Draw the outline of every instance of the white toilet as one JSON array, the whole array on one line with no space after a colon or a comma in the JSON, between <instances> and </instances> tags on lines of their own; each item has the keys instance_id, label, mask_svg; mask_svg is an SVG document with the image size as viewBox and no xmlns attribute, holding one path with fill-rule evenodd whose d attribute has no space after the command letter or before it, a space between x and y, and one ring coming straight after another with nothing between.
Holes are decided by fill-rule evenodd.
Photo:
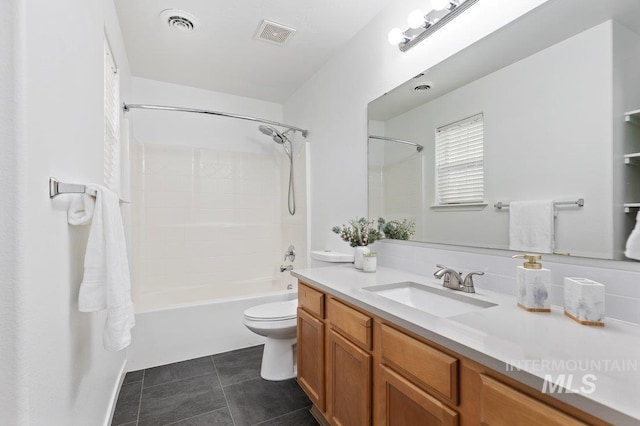
<instances>
[{"instance_id":1,"label":"white toilet","mask_svg":"<svg viewBox=\"0 0 640 426\"><path fill-rule=\"evenodd\" d=\"M244 323L251 331L266 337L266 341L263 354L261 369L261 377L266 380L276 381L289 379L295 377L297 373L294 347L296 343L297 313L297 299L288 301L271 303L260 305L247 309L244 313Z\"/></svg>"}]
</instances>

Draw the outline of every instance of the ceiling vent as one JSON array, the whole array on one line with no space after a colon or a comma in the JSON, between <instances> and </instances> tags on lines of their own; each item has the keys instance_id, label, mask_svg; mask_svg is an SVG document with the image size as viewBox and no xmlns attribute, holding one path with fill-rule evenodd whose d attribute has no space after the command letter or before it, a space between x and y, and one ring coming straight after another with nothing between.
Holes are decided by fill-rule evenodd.
<instances>
[{"instance_id":1,"label":"ceiling vent","mask_svg":"<svg viewBox=\"0 0 640 426\"><path fill-rule=\"evenodd\" d=\"M296 29L264 19L258 29L255 36L256 39L280 46L284 46L296 32Z\"/></svg>"},{"instance_id":2,"label":"ceiling vent","mask_svg":"<svg viewBox=\"0 0 640 426\"><path fill-rule=\"evenodd\" d=\"M198 21L194 16L187 12L175 9L168 9L160 12L160 19L164 22L171 28L178 31L187 33L192 32L198 27Z\"/></svg>"}]
</instances>

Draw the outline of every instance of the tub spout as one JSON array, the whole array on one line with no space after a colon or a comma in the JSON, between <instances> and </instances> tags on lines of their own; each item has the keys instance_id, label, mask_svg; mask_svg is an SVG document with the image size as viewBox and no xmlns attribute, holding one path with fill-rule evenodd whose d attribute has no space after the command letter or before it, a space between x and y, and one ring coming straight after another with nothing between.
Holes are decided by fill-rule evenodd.
<instances>
[{"instance_id":1,"label":"tub spout","mask_svg":"<svg viewBox=\"0 0 640 426\"><path fill-rule=\"evenodd\" d=\"M280 272L282 272L289 271L293 269L293 265L281 265L280 268Z\"/></svg>"}]
</instances>

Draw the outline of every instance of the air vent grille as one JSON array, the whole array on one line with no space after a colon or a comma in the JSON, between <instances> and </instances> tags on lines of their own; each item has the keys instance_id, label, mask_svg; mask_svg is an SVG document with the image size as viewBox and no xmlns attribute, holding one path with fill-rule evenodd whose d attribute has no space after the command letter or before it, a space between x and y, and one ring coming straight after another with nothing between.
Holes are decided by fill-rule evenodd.
<instances>
[{"instance_id":1,"label":"air vent grille","mask_svg":"<svg viewBox=\"0 0 640 426\"><path fill-rule=\"evenodd\" d=\"M255 38L262 41L281 46L285 45L295 33L296 29L277 23L267 20L263 20L256 33Z\"/></svg>"},{"instance_id":2,"label":"air vent grille","mask_svg":"<svg viewBox=\"0 0 640 426\"><path fill-rule=\"evenodd\" d=\"M194 26L193 22L184 17L178 16L171 16L168 20L168 25L180 31L188 32L193 30Z\"/></svg>"},{"instance_id":3,"label":"air vent grille","mask_svg":"<svg viewBox=\"0 0 640 426\"><path fill-rule=\"evenodd\" d=\"M198 26L198 22L194 16L186 12L180 10L172 9L168 9L161 12L160 16L161 20L167 24L171 28L178 31L187 33L195 30Z\"/></svg>"}]
</instances>

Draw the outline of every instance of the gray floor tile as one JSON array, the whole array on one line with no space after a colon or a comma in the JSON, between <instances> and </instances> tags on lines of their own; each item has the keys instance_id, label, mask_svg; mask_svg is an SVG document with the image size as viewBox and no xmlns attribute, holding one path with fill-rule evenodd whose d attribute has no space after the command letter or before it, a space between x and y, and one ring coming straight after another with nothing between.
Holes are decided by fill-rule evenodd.
<instances>
[{"instance_id":1,"label":"gray floor tile","mask_svg":"<svg viewBox=\"0 0 640 426\"><path fill-rule=\"evenodd\" d=\"M133 421L135 422L128 423L121 425L118 426L137 426L137 421Z\"/></svg>"},{"instance_id":2,"label":"gray floor tile","mask_svg":"<svg viewBox=\"0 0 640 426\"><path fill-rule=\"evenodd\" d=\"M264 345L257 345L255 346L247 347L222 353L211 355L215 362L216 358L225 357L231 355L239 355L245 352L250 352L255 351L257 350L262 351L264 347Z\"/></svg>"},{"instance_id":3,"label":"gray floor tile","mask_svg":"<svg viewBox=\"0 0 640 426\"><path fill-rule=\"evenodd\" d=\"M215 371L211 358L209 356L200 358L147 369L144 378L144 386L145 388L162 384L174 381L198 376L203 374L214 373Z\"/></svg>"},{"instance_id":4,"label":"gray floor tile","mask_svg":"<svg viewBox=\"0 0 640 426\"><path fill-rule=\"evenodd\" d=\"M123 383L124 384L125 384L142 381L143 380L144 370L139 370L132 372L128 372L125 376Z\"/></svg>"},{"instance_id":5,"label":"gray floor tile","mask_svg":"<svg viewBox=\"0 0 640 426\"><path fill-rule=\"evenodd\" d=\"M123 425L127 423L134 422L137 420L140 398L142 387L142 382L133 382L135 383L123 384L120 390L117 401L112 422L112 425Z\"/></svg>"},{"instance_id":6,"label":"gray floor tile","mask_svg":"<svg viewBox=\"0 0 640 426\"><path fill-rule=\"evenodd\" d=\"M266 381L259 378L230 385L224 387L230 410L236 426L247 426L268 420L311 405L310 401L300 388L294 379L276 382Z\"/></svg>"},{"instance_id":7,"label":"gray floor tile","mask_svg":"<svg viewBox=\"0 0 640 426\"><path fill-rule=\"evenodd\" d=\"M232 420L228 409L226 407L222 409L207 413L171 424L171 426L233 426L234 424Z\"/></svg>"},{"instance_id":8,"label":"gray floor tile","mask_svg":"<svg viewBox=\"0 0 640 426\"><path fill-rule=\"evenodd\" d=\"M138 426L148 425L155 426L163 425L196 416L222 408L226 407L225 398L216 375L211 373L143 389Z\"/></svg>"},{"instance_id":9,"label":"gray floor tile","mask_svg":"<svg viewBox=\"0 0 640 426\"><path fill-rule=\"evenodd\" d=\"M260 372L262 359L263 345L213 356L214 363L221 382L222 386L260 377Z\"/></svg>"},{"instance_id":10,"label":"gray floor tile","mask_svg":"<svg viewBox=\"0 0 640 426\"><path fill-rule=\"evenodd\" d=\"M318 423L313 417L309 411L309 407L306 408L266 421L257 425L262 426L318 426Z\"/></svg>"}]
</instances>

